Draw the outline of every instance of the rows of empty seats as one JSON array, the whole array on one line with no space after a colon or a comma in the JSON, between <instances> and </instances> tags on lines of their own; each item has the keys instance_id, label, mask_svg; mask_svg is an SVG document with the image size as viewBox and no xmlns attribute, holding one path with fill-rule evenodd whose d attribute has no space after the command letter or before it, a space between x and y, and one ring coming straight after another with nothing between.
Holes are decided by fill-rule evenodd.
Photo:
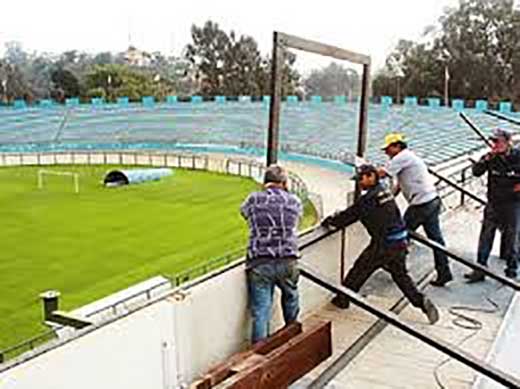
<instances>
[{"instance_id":1,"label":"rows of empty seats","mask_svg":"<svg viewBox=\"0 0 520 389\"><path fill-rule=\"evenodd\" d=\"M180 144L211 145L231 145L250 150L265 145L268 122L268 104L217 103L158 103L152 100L142 104L132 104L127 101L114 104L80 105L77 101L66 105L51 105L45 108L29 107L22 109L0 108L0 151L37 150L41 147L56 149L158 147L173 147ZM402 106L388 104L371 104L369 110L369 138L367 154L370 159L380 161L385 158L379 147L385 134L391 131L401 131L407 135L411 146L434 165L463 154L482 145L459 116L456 109L434 108L415 105L416 100L411 100ZM296 104L283 104L280 125L280 144L283 152L320 155L330 158L340 158L343 153L355 151L358 133L359 105L355 103L322 104L318 101ZM509 124L487 115L480 109L465 109L466 113L486 132L498 125L514 130ZM508 113L513 117L518 114Z\"/></svg>"}]
</instances>

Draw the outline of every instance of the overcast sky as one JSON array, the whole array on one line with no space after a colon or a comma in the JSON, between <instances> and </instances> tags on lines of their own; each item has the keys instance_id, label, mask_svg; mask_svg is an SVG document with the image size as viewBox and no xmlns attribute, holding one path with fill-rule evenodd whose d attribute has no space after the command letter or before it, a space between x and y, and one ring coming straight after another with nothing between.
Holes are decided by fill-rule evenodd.
<instances>
[{"instance_id":1,"label":"overcast sky","mask_svg":"<svg viewBox=\"0 0 520 389\"><path fill-rule=\"evenodd\" d=\"M22 42L25 49L58 53L72 48L92 53L102 51L120 52L127 48L130 39L132 44L143 50L179 54L181 50L190 40L190 27L193 23L201 25L208 19L218 22L225 30L233 29L238 33L251 35L257 40L263 53L270 51L273 30L278 30L372 55L376 66L380 66L399 38L419 39L426 26L435 23L445 7L456 5L458 0L345 0L341 1L331 0L311 1L281 0L243 1L233 0L131 0L45 0L1 0L0 45L2 52L5 41L16 40ZM319 62L305 56L299 59L299 69L305 71Z\"/></svg>"}]
</instances>

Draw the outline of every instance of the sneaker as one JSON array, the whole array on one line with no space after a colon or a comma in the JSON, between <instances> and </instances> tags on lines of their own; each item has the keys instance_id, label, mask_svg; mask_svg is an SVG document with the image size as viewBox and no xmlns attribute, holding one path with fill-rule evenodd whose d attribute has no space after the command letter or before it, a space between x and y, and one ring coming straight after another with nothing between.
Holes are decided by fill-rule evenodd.
<instances>
[{"instance_id":1,"label":"sneaker","mask_svg":"<svg viewBox=\"0 0 520 389\"><path fill-rule=\"evenodd\" d=\"M423 311L432 325L436 323L439 319L439 314L438 310L431 300L426 297L424 299L422 311Z\"/></svg>"},{"instance_id":2,"label":"sneaker","mask_svg":"<svg viewBox=\"0 0 520 389\"><path fill-rule=\"evenodd\" d=\"M343 309L347 309L349 308L350 302L347 296L343 294L337 294L331 301L331 303L338 308Z\"/></svg>"},{"instance_id":3,"label":"sneaker","mask_svg":"<svg viewBox=\"0 0 520 389\"><path fill-rule=\"evenodd\" d=\"M485 275L481 272L477 270L475 270L470 273L467 273L463 276L467 279L467 283L469 284L481 282L485 281Z\"/></svg>"},{"instance_id":4,"label":"sneaker","mask_svg":"<svg viewBox=\"0 0 520 389\"><path fill-rule=\"evenodd\" d=\"M449 282L453 280L453 277L451 273L448 274L443 276L442 277L438 275L436 279L432 280L430 283L430 285L437 287L443 287Z\"/></svg>"}]
</instances>

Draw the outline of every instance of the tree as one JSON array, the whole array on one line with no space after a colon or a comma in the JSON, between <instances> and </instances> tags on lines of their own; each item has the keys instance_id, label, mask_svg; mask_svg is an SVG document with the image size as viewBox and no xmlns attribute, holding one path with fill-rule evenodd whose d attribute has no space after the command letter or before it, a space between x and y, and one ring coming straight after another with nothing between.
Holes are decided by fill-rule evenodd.
<instances>
[{"instance_id":1,"label":"tree","mask_svg":"<svg viewBox=\"0 0 520 389\"><path fill-rule=\"evenodd\" d=\"M486 98L520 100L520 10L514 8L514 0L460 0L458 7L447 9L440 19L437 27L429 27L425 36L427 42L419 43L407 41L400 41L393 53L387 58L385 69L374 79L373 88L375 94L388 93L389 77L396 77L393 67L396 63L402 71L401 81L404 93L422 96L441 94L444 88L444 79L445 69L449 68L450 80L450 96L468 99Z\"/></svg>"},{"instance_id":2,"label":"tree","mask_svg":"<svg viewBox=\"0 0 520 389\"><path fill-rule=\"evenodd\" d=\"M314 69L304 81L305 93L309 95L330 96L351 96L359 94L359 86L360 80L359 76L355 70L346 68L332 61L328 66L322 69Z\"/></svg>"},{"instance_id":3,"label":"tree","mask_svg":"<svg viewBox=\"0 0 520 389\"><path fill-rule=\"evenodd\" d=\"M52 72L51 78L54 85L55 90L55 94L62 96L62 98L79 97L81 92L79 81L77 77L71 72L61 67L59 67Z\"/></svg>"},{"instance_id":4,"label":"tree","mask_svg":"<svg viewBox=\"0 0 520 389\"><path fill-rule=\"evenodd\" d=\"M185 57L191 65L190 73L199 85L199 93L212 96L219 95L237 96L242 95L261 95L268 94L270 90L270 59L262 57L257 43L252 37L243 35L238 37L233 30L228 34L219 28L218 24L208 20L203 27L192 26L192 42L186 46ZM295 93L299 80L299 75L293 68L295 59L294 55L288 55L283 70L283 89L286 94Z\"/></svg>"}]
</instances>

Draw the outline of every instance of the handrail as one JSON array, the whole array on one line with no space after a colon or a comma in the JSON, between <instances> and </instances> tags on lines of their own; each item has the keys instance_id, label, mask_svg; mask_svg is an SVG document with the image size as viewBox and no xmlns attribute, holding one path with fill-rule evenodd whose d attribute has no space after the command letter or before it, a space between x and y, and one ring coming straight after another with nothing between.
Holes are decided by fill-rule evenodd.
<instances>
[{"instance_id":1,"label":"handrail","mask_svg":"<svg viewBox=\"0 0 520 389\"><path fill-rule=\"evenodd\" d=\"M353 304L402 331L407 334L465 365L473 369L489 378L509 388L520 388L520 380L509 374L481 360L466 352L459 347L435 336L424 333L416 329L393 313L381 309L356 293L345 287L336 285L333 281L322 275L306 264L300 263L300 274L317 285L333 293L346 295Z\"/></svg>"},{"instance_id":2,"label":"handrail","mask_svg":"<svg viewBox=\"0 0 520 389\"><path fill-rule=\"evenodd\" d=\"M473 261L464 258L454 253L449 250L444 246L413 231L408 231L411 238L434 250L439 251L458 262L474 270L476 270L490 277L515 290L516 291L520 291L520 284L512 279L502 276L492 271L486 267L479 264Z\"/></svg>"}]
</instances>

